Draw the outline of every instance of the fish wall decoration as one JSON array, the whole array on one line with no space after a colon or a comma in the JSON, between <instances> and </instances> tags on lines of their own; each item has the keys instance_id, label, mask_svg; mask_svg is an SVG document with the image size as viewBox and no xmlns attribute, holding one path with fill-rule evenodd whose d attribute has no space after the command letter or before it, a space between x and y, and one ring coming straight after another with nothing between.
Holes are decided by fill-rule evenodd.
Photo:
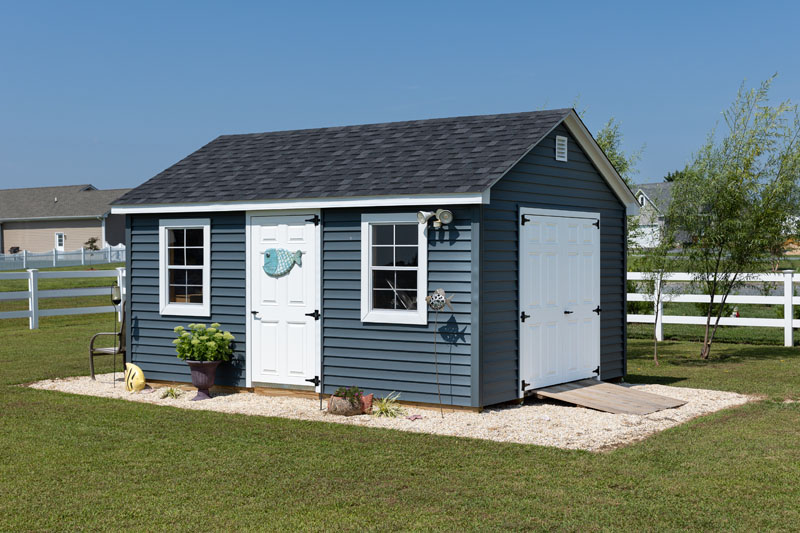
<instances>
[{"instance_id":1,"label":"fish wall decoration","mask_svg":"<svg viewBox=\"0 0 800 533\"><path fill-rule=\"evenodd\" d=\"M284 249L278 249L272 248L264 251L264 261L263 268L266 274L272 277L281 277L289 273L295 264L302 267L302 251L298 250L294 252Z\"/></svg>"}]
</instances>

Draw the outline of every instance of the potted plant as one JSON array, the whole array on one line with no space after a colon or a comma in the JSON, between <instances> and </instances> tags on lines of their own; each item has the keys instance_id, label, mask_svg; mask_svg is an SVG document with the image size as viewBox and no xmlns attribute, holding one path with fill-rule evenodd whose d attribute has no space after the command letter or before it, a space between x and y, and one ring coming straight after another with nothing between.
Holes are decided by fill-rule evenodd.
<instances>
[{"instance_id":1,"label":"potted plant","mask_svg":"<svg viewBox=\"0 0 800 533\"><path fill-rule=\"evenodd\" d=\"M339 387L329 399L328 406L328 412L339 415L350 416L372 412L372 404L373 394L365 395L360 388L354 386L352 387Z\"/></svg>"},{"instance_id":2,"label":"potted plant","mask_svg":"<svg viewBox=\"0 0 800 533\"><path fill-rule=\"evenodd\" d=\"M174 330L179 337L172 342L176 345L177 357L187 362L190 368L192 384L198 389L198 394L191 400L196 401L210 398L209 388L214 385L215 375L218 365L223 361L229 361L233 351L231 346L234 336L228 331L221 331L219 323L213 323L209 328L204 324L189 324L187 329L182 326L177 326Z\"/></svg>"}]
</instances>

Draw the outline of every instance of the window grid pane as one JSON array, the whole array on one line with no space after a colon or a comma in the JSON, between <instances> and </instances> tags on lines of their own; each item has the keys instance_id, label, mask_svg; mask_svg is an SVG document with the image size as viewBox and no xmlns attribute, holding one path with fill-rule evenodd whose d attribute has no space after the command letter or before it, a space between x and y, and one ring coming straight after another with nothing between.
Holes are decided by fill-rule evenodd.
<instances>
[{"instance_id":1,"label":"window grid pane","mask_svg":"<svg viewBox=\"0 0 800 533\"><path fill-rule=\"evenodd\" d=\"M418 236L417 224L373 224L371 234L371 273L370 280L372 295L372 308L386 310L417 310L417 304Z\"/></svg>"},{"instance_id":2,"label":"window grid pane","mask_svg":"<svg viewBox=\"0 0 800 533\"><path fill-rule=\"evenodd\" d=\"M204 229L200 228L169 228L167 232L167 273L168 299L169 303L194 304L203 304Z\"/></svg>"}]
</instances>

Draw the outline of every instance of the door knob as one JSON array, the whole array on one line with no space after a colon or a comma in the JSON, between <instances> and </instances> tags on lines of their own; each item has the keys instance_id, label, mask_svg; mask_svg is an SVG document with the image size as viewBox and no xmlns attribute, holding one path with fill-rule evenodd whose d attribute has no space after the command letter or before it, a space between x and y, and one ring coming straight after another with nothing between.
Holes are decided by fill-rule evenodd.
<instances>
[{"instance_id":1,"label":"door knob","mask_svg":"<svg viewBox=\"0 0 800 533\"><path fill-rule=\"evenodd\" d=\"M564 312L565 315L570 314L574 313L572 312L574 311L566 310Z\"/></svg>"}]
</instances>

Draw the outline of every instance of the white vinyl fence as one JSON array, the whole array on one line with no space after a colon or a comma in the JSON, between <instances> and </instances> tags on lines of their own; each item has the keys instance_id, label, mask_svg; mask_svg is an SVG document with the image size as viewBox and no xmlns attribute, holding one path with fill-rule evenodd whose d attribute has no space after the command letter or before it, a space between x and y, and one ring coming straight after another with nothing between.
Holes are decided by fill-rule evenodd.
<instances>
[{"instance_id":1,"label":"white vinyl fence","mask_svg":"<svg viewBox=\"0 0 800 533\"><path fill-rule=\"evenodd\" d=\"M121 315L121 307L115 309L110 300L110 282L108 286L99 287L44 290L39 290L39 280L44 279L103 278L114 279L121 288L124 301L126 273L124 267L111 270L81 271L57 271L41 272L36 269L30 269L26 272L12 272L0 273L0 280L28 280L28 291L12 291L0 292L0 301L17 300L28 300L28 310L0 312L0 319L21 318L29 318L29 329L38 329L40 317L102 313L117 311ZM51 309L39 309L39 300L45 298L53 298L91 296L104 295L109 297L109 305L103 306Z\"/></svg>"},{"instance_id":2,"label":"white vinyl fence","mask_svg":"<svg viewBox=\"0 0 800 533\"><path fill-rule=\"evenodd\" d=\"M0 271L19 270L34 268L44 268L64 266L97 265L125 261L126 251L124 243L92 251L83 248L72 251L60 251L55 249L45 252L29 252L24 250L14 254L0 254Z\"/></svg>"},{"instance_id":3,"label":"white vinyl fence","mask_svg":"<svg viewBox=\"0 0 800 533\"><path fill-rule=\"evenodd\" d=\"M794 283L800 283L800 277L792 269L776 273L754 274L745 274L748 283L769 283L782 285L782 295L760 295L732 294L728 296L726 303L739 305L758 304L783 305L783 318L721 317L720 326L750 326L784 328L784 346L793 346L793 328L800 328L800 320L793 319L793 306L800 304L800 297L794 296ZM663 340L663 324L705 324L706 316L691 316L663 315L664 303L682 302L703 303L711 303L711 295L697 294L682 294L671 290L677 282L684 288L694 279L692 273L672 273L664 279L665 285L662 289L661 302L655 303L655 295L640 293L627 293L627 301L653 302L654 308L658 305L658 322L655 321L655 315L627 314L628 322L655 324L655 335L657 340ZM628 281L646 281L649 275L641 272L628 272ZM723 297L718 294L714 300L717 304Z\"/></svg>"}]
</instances>

